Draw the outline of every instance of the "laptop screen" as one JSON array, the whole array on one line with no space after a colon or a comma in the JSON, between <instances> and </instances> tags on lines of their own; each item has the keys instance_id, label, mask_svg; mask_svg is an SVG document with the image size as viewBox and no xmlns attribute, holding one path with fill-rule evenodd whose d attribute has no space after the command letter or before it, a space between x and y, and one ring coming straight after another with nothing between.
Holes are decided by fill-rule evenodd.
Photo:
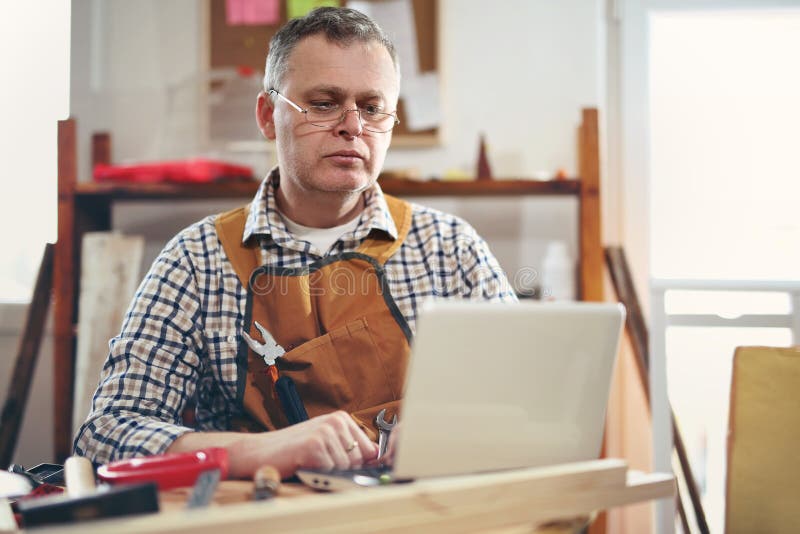
<instances>
[{"instance_id":1,"label":"laptop screen","mask_svg":"<svg viewBox=\"0 0 800 534\"><path fill-rule=\"evenodd\" d=\"M553 302L528 302L504 304L449 300L428 302L421 311L406 383L394 468L396 477L407 478L460 474L588 460L599 457L610 384L624 317L624 307L615 303Z\"/></svg>"}]
</instances>

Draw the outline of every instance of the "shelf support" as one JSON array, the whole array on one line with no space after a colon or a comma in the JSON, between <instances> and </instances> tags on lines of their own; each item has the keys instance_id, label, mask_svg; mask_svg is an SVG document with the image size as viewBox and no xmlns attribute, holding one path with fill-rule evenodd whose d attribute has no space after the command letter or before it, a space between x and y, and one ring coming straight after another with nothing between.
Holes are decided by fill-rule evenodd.
<instances>
[{"instance_id":1,"label":"shelf support","mask_svg":"<svg viewBox=\"0 0 800 534\"><path fill-rule=\"evenodd\" d=\"M597 108L583 108L582 113L582 122L579 134L579 143L581 188L579 197L580 215L580 298L586 301L600 301L604 300L603 281L604 264L601 231L600 181L598 117Z\"/></svg>"}]
</instances>

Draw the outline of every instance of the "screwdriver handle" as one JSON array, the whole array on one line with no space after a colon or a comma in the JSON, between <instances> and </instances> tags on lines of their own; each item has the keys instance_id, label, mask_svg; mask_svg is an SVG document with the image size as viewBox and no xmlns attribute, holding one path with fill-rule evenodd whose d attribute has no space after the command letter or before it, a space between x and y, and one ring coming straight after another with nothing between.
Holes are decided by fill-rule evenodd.
<instances>
[{"instance_id":1,"label":"screwdriver handle","mask_svg":"<svg viewBox=\"0 0 800 534\"><path fill-rule=\"evenodd\" d=\"M92 464L87 458L78 456L71 456L65 460L64 469L64 473L67 495L72 498L83 497L94 493L96 488L94 470Z\"/></svg>"}]
</instances>

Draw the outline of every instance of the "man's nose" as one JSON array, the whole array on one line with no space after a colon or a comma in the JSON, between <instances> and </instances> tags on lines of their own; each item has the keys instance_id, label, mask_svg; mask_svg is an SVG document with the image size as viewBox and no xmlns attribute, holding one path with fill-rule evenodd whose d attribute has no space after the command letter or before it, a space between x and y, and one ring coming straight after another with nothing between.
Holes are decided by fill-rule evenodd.
<instances>
[{"instance_id":1,"label":"man's nose","mask_svg":"<svg viewBox=\"0 0 800 534\"><path fill-rule=\"evenodd\" d=\"M356 108L344 111L340 122L336 128L337 133L344 136L357 137L363 133L363 126L360 115L360 110Z\"/></svg>"}]
</instances>

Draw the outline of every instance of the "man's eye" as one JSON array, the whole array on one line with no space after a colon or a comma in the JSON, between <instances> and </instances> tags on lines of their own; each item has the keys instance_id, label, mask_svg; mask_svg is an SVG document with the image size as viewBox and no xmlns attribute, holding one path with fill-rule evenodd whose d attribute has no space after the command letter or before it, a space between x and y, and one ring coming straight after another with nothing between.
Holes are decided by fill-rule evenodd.
<instances>
[{"instance_id":1,"label":"man's eye","mask_svg":"<svg viewBox=\"0 0 800 534\"><path fill-rule=\"evenodd\" d=\"M382 107L377 105L367 105L362 107L362 112L367 114L370 115L374 115L382 112Z\"/></svg>"},{"instance_id":2,"label":"man's eye","mask_svg":"<svg viewBox=\"0 0 800 534\"><path fill-rule=\"evenodd\" d=\"M327 112L336 110L339 106L333 102L312 102L310 106L314 111L321 112Z\"/></svg>"}]
</instances>

